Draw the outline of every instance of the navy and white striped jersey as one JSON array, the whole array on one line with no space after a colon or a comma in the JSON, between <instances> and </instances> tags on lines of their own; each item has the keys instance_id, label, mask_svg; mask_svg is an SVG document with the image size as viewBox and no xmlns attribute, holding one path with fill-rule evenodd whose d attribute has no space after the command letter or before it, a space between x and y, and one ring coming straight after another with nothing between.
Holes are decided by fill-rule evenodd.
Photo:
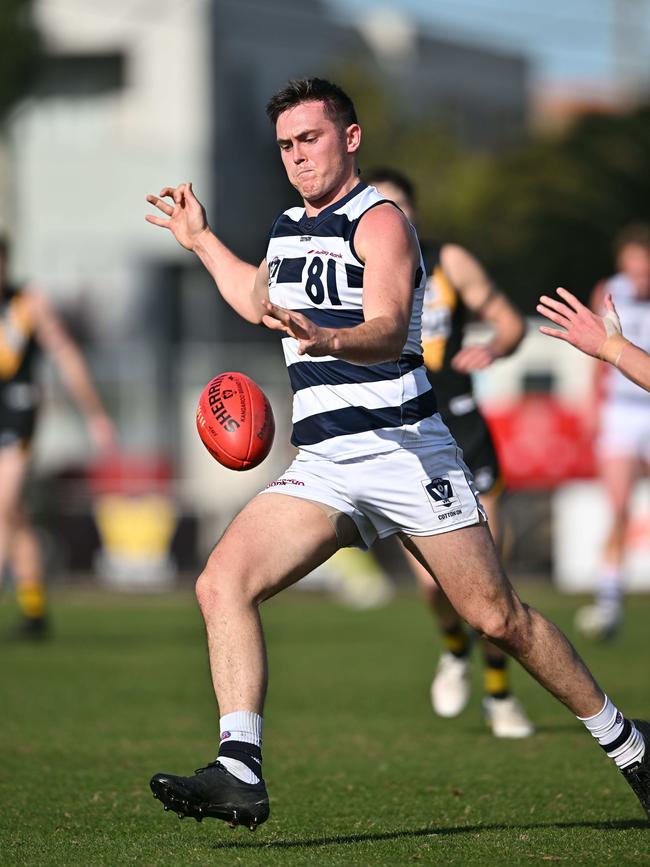
<instances>
[{"instance_id":1,"label":"navy and white striped jersey","mask_svg":"<svg viewBox=\"0 0 650 867\"><path fill-rule=\"evenodd\" d=\"M315 358L297 354L297 340L284 334L282 342L291 385L294 393L292 442L306 456L339 460L391 451L404 445L449 440L450 435L437 414L435 398L423 365L421 338L421 321L425 279L422 259L416 276L414 300L407 341L398 360L371 365L355 364L328 356ZM304 207L294 207L281 214L271 229L266 259L269 270L269 295L272 302L306 316L317 325L325 327L353 327L363 322L363 285L364 265L355 253L354 236L359 220L365 212L385 200L375 188L359 183L351 192L312 218L307 218Z\"/></svg>"}]
</instances>

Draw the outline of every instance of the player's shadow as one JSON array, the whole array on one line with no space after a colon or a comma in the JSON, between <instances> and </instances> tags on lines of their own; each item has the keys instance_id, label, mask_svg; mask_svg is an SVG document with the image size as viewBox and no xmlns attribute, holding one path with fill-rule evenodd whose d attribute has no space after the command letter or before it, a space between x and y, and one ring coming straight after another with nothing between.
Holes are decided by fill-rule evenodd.
<instances>
[{"instance_id":1,"label":"player's shadow","mask_svg":"<svg viewBox=\"0 0 650 867\"><path fill-rule=\"evenodd\" d=\"M649 828L647 822L642 820L556 822L528 824L492 824L472 825L442 828L430 827L408 830L401 830L389 832L351 834L288 840L280 839L248 841L236 840L215 842L209 847L216 850L233 849L275 849L312 848L370 842L422 837L449 837L465 834L473 834L489 831L530 831L546 829L565 830L579 828L587 828L608 831L618 831Z\"/></svg>"}]
</instances>

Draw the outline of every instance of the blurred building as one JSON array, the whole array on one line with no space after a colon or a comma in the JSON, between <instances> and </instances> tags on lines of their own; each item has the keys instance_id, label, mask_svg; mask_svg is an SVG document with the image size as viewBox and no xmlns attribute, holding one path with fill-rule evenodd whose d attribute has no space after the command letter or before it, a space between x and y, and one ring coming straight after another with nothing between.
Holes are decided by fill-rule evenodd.
<instances>
[{"instance_id":1,"label":"blurred building","mask_svg":"<svg viewBox=\"0 0 650 867\"><path fill-rule=\"evenodd\" d=\"M206 515L206 541L240 504L287 463L288 395L282 361L272 334L250 328L223 305L203 269L163 231L145 223L146 194L191 178L220 236L239 254L255 262L262 258L269 224L281 208L293 203L263 108L270 94L293 76L330 76L345 63L361 64L395 94L405 112L450 120L458 138L476 148L492 149L519 139L527 124L527 65L520 57L418 35L405 18L368 17L358 25L338 20L327 2L302 3L295 0L115 0L110 4L92 4L79 0L39 0L35 11L49 54L38 90L15 110L10 121L10 212L5 215L15 240L16 275L40 282L62 308L73 311L92 348L92 361L119 425L126 450L165 454L174 462L180 502ZM199 443L194 427L194 411L199 390L215 371L237 368L255 377L270 395L278 417L278 441L267 463L250 473L237 474L218 468ZM37 442L40 467L51 471L84 453L84 435L52 388L50 411Z\"/></svg>"}]
</instances>

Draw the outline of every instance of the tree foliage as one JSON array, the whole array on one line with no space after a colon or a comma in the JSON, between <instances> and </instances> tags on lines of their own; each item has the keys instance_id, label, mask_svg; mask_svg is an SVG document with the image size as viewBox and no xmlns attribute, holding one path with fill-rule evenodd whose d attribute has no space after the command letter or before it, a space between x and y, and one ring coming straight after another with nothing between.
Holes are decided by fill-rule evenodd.
<instances>
[{"instance_id":1,"label":"tree foliage","mask_svg":"<svg viewBox=\"0 0 650 867\"><path fill-rule=\"evenodd\" d=\"M552 290L558 285L570 287L585 299L596 281L613 270L612 238L621 227L632 221L650 221L650 179L646 167L650 143L650 109L642 108L629 115L586 116L560 137L534 137L516 153L497 157L489 167L487 181L474 201L466 223L461 227L466 241L489 265L501 284L514 294L525 309L531 311L540 292Z\"/></svg>"},{"instance_id":2,"label":"tree foliage","mask_svg":"<svg viewBox=\"0 0 650 867\"><path fill-rule=\"evenodd\" d=\"M647 170L647 155L650 151L650 107L643 107L629 114L584 116L562 134L533 134L510 150L497 153L479 153L459 142L443 125L434 125L426 118L413 118L385 80L350 67L339 71L336 78L354 97L363 128L361 169L387 164L405 172L417 184L420 237L454 240L468 246L481 258L495 278L526 312L532 313L539 294L563 284L585 299L597 280L613 271L612 237L625 223L650 220L650 174Z\"/></svg>"}]
</instances>

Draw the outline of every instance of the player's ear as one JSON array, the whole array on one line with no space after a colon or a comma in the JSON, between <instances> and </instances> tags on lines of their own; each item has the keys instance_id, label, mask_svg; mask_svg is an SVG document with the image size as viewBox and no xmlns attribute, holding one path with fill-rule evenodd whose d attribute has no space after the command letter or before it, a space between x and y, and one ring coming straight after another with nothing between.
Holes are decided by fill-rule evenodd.
<instances>
[{"instance_id":1,"label":"player's ear","mask_svg":"<svg viewBox=\"0 0 650 867\"><path fill-rule=\"evenodd\" d=\"M348 153L354 153L359 149L361 141L361 127L357 124L352 124L346 128L345 133L346 148Z\"/></svg>"}]
</instances>

